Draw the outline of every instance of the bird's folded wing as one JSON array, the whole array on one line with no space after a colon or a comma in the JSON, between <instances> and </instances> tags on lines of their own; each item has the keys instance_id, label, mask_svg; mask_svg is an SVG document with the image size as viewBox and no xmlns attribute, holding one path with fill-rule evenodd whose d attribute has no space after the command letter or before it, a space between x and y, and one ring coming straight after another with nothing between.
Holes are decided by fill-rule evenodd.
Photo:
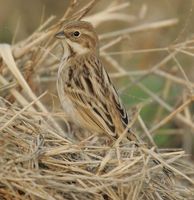
<instances>
[{"instance_id":1,"label":"bird's folded wing","mask_svg":"<svg viewBox=\"0 0 194 200\"><path fill-rule=\"evenodd\" d=\"M115 137L116 133L115 132L115 126L113 123L112 117L106 108L99 99L93 96L90 96L86 93L80 90L70 89L68 89L65 91L73 103L80 116L82 117L83 123L88 123L88 126L92 127L91 128L91 129L102 132L107 133L114 137Z\"/></svg>"},{"instance_id":2,"label":"bird's folded wing","mask_svg":"<svg viewBox=\"0 0 194 200\"><path fill-rule=\"evenodd\" d=\"M62 82L66 85L64 91L69 98L70 98L77 110L81 112L83 117L86 117L94 126L96 125L109 134L115 138L119 133L117 133L118 129L120 131L125 129L128 124L128 117L125 109L122 105L119 98L117 93L107 73L101 64L99 60L94 62L99 64L91 66L91 63L87 62L82 65L84 66L79 66L80 72L71 74L71 78Z\"/></svg>"}]
</instances>

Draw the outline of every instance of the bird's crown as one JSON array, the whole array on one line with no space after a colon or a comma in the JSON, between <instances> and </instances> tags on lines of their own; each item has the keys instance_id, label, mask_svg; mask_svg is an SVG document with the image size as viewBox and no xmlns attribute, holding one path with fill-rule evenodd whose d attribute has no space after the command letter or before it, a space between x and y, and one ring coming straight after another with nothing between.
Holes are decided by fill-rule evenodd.
<instances>
[{"instance_id":1,"label":"bird's crown","mask_svg":"<svg viewBox=\"0 0 194 200\"><path fill-rule=\"evenodd\" d=\"M78 55L93 51L98 51L98 38L96 33L91 23L84 21L70 21L64 24L62 31L58 32L55 36L59 39L63 39L68 45L69 48L71 48L71 51Z\"/></svg>"}]
</instances>

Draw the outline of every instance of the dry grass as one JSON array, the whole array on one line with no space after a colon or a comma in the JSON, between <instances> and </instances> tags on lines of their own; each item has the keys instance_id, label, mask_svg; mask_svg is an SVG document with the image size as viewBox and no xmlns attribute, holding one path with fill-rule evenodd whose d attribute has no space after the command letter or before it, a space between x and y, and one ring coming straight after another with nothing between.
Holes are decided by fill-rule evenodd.
<instances>
[{"instance_id":1,"label":"dry grass","mask_svg":"<svg viewBox=\"0 0 194 200\"><path fill-rule=\"evenodd\" d=\"M66 19L84 19L90 21L97 27L113 19L121 22L132 21L136 18L124 12L129 3L112 4L99 13L87 14L95 5L97 1L93 0L77 12L73 12L77 5L76 1L72 1L61 19L57 21L53 16L45 21L34 33L24 40L14 45L0 44L0 90L1 94L0 103L0 199L9 200L13 199L24 200L47 199L51 200L74 199L101 199L150 200L160 199L171 200L194 199L194 171L192 165L186 158L184 151L176 149L171 150L159 150L159 154L154 152L154 148L148 149L143 146L136 148L133 143L121 143L122 135L112 147L105 145L103 139L84 133L80 136L80 130L69 127L62 112L56 112L56 96L49 91L42 92L53 86L55 80L61 51L60 46L53 36L61 26ZM128 34L149 30L157 30L177 24L179 19L168 19L154 22L100 34L101 45L101 55L103 59L112 69L111 78L126 78L131 86L136 85L148 95L150 99L159 105L156 123L148 127L139 114L137 118L137 125L154 147L155 145L152 135L171 120L184 125L180 127L187 136L187 131L194 130L191 107L194 97L193 93L194 83L190 82L182 66L176 57L179 52L193 57L192 37L182 42L163 48L152 49L128 50L116 52L109 52L108 50L122 41L128 40ZM148 53L151 52L165 52L166 56L151 68L139 71L129 71L120 65L113 55L126 56L130 54ZM140 81L151 75L165 78L165 86L161 96L153 92ZM182 100L175 108L167 100L172 85L180 85L183 89L181 93ZM162 165L173 171L173 175L166 176L162 169ZM174 61L175 68L165 70L161 68L170 65L169 61ZM155 165L152 159L158 159L162 164ZM178 69L181 76L173 75ZM160 113L167 111L165 116ZM190 139L184 138L187 143ZM121 90L125 90L126 85Z\"/></svg>"}]
</instances>

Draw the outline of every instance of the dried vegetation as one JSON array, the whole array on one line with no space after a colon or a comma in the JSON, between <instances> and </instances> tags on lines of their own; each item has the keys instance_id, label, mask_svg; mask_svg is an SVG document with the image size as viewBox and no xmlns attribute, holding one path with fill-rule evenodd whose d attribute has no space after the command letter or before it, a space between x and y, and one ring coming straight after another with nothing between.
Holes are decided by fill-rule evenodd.
<instances>
[{"instance_id":1,"label":"dried vegetation","mask_svg":"<svg viewBox=\"0 0 194 200\"><path fill-rule=\"evenodd\" d=\"M97 1L93 0L75 12L77 1L71 1L62 18L58 20L52 16L42 24L34 33L24 40L13 45L0 44L0 91L1 95L0 102L0 199L5 200L15 199L20 200L33 200L38 199L55 200L69 199L80 200L92 199L159 200L169 200L194 199L194 171L183 150L174 149L170 150L159 150L159 153L155 153L152 148L136 147L131 143L121 143L119 139L112 148L104 144L97 136L93 136L83 133L81 138L78 130L67 125L64 113L53 110L52 99L56 101L57 97L46 90L55 86L56 75L61 51L60 46L53 36L61 27L65 20L74 19L84 19L90 21L97 27L104 23L108 23L113 20L128 23L137 20L135 16L126 14L125 10L129 5L127 1L118 5L115 1L101 11L91 15L87 13L96 5ZM158 105L157 113L158 121L149 128L141 117L137 116L137 125L145 140L155 146L152 135L171 120L183 124L176 131L182 130L186 135L188 130L194 130L194 125L192 118L191 105L194 99L193 93L194 83L190 82L176 55L181 52L185 55L193 56L192 49L193 40L192 38L165 48L152 49L130 50L110 52L110 48L129 38L128 34L161 29L172 26L178 23L178 19L167 19L103 33L99 35L101 42L101 55L104 61L110 66L112 78L127 78L127 81L143 90L149 97L148 101L142 102L143 106L150 103L150 99ZM167 53L159 62L149 69L132 71L128 70L120 65L114 55L126 56L134 53L148 53L150 52L163 52ZM160 96L152 91L143 84L142 80L151 75L165 79L165 86ZM168 101L167 97L173 85L178 85L181 89L179 94L180 102L174 107ZM162 165L168 168L174 173L168 176L162 171ZM157 166L152 162L155 157L162 163ZM145 8L139 13L139 17L143 15ZM178 70L181 76L175 75ZM165 115L159 115L165 110ZM174 61L173 66L169 61Z\"/></svg>"}]
</instances>

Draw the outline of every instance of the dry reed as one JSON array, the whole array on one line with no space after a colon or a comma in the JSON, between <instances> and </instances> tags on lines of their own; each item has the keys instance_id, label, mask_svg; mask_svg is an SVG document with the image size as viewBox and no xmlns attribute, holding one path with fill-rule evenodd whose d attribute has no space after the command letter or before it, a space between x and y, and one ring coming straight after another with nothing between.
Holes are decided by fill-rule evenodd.
<instances>
[{"instance_id":1,"label":"dry reed","mask_svg":"<svg viewBox=\"0 0 194 200\"><path fill-rule=\"evenodd\" d=\"M128 3L117 4L114 2L102 11L91 15L87 15L98 1L94 0L75 13L74 10L79 2L72 1L61 19L57 20L52 16L26 39L14 45L0 44L0 91L1 95L0 102L0 199L5 200L17 199L22 200L48 199L53 200L72 199L77 200L95 199L156 200L171 200L194 199L194 171L192 166L186 158L184 151L175 149L171 151L159 150L159 154L154 152L154 148L136 147L132 142L122 143L118 140L113 147L106 146L100 138L84 134L85 139L77 137L80 130L74 129L74 136L69 135L68 123L65 127L60 124L65 124L66 120L63 113L53 111L43 103L49 92L45 92L41 85L45 80L47 84L52 84L55 79L60 55L59 43L52 37L61 27L65 20L74 19L84 19L92 22L96 27L103 22L112 20L125 21L132 21L136 18L127 14L123 14L123 10L127 7ZM131 84L139 87L161 106L160 110L166 110L170 113L149 129L140 116L136 117L140 126L152 144L155 145L151 134L171 120L176 120L193 130L194 126L191 117L189 106L194 100L193 93L194 83L190 82L176 58L178 52L189 54L189 49L192 39L166 48L134 51L110 52L106 50L117 44L125 38L127 34L141 31L158 29L171 26L179 22L176 18L165 20L101 34L100 39L105 42L101 49L101 56L114 69L111 77L127 77ZM151 74L163 77L168 81L181 85L190 91L190 96L186 96L185 100L175 109L164 100L147 88L140 81ZM141 52L162 51L169 53L163 60L151 68L143 71L127 71L110 55L119 54L139 53ZM161 68L171 60L174 60L182 73L184 78L174 76ZM163 165L174 173L167 176L162 170ZM162 164L154 165L153 159L159 160ZM188 113L183 115L182 111Z\"/></svg>"}]
</instances>

